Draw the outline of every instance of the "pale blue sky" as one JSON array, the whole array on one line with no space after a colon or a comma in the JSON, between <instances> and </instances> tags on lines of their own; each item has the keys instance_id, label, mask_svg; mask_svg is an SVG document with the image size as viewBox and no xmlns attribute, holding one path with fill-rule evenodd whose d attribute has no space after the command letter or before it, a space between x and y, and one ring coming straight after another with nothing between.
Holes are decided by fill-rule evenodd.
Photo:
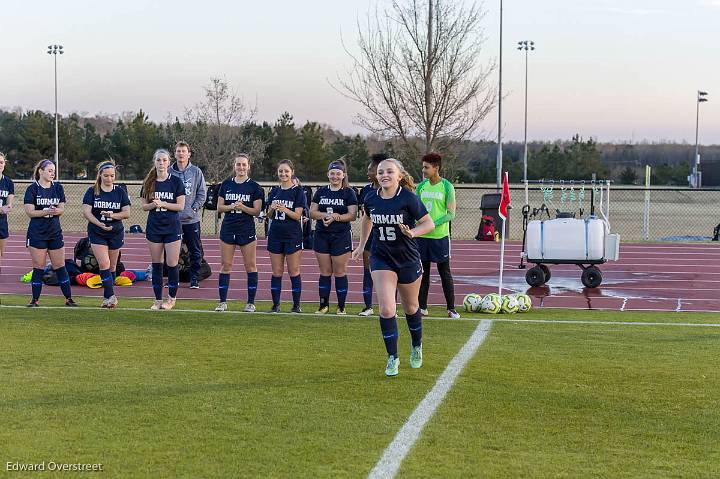
<instances>
[{"instance_id":1,"label":"pale blue sky","mask_svg":"<svg viewBox=\"0 0 720 479\"><path fill-rule=\"evenodd\" d=\"M348 45L354 46L356 18L375 4L368 0L244 1L154 1L125 0L121 2L23 0L2 0L0 29L0 106L51 111L53 107L53 66L44 48L50 43L62 43L68 52L59 59L60 112L115 113L143 108L155 120L164 120L168 114L177 115L202 98L202 88L212 76L225 76L246 99L259 102L258 120L274 121L284 109L291 112L299 125L307 119L327 123L347 133L362 132L352 121L357 107L337 93L327 82L350 65L340 42L341 31ZM720 143L720 36L720 0L544 0L504 0L503 118L505 139L522 139L524 71L523 55L515 49L517 40L534 39L538 49L530 57L529 139L567 139L577 132L604 141L694 141L696 89L708 90L710 101L701 105L701 144ZM498 0L485 2L487 46L482 61L498 59ZM496 137L497 111L485 122L482 136Z\"/></svg>"}]
</instances>

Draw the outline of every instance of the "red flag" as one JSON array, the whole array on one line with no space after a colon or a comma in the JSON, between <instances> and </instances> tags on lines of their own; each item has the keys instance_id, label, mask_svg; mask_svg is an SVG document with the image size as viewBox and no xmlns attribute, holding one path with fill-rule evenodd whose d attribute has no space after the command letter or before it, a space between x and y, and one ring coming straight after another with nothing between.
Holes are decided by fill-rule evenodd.
<instances>
[{"instance_id":1,"label":"red flag","mask_svg":"<svg viewBox=\"0 0 720 479\"><path fill-rule=\"evenodd\" d=\"M510 195L508 177L508 173L505 171L503 180L501 200L499 207L499 216L504 220L506 220L508 215L508 207L510 207Z\"/></svg>"}]
</instances>

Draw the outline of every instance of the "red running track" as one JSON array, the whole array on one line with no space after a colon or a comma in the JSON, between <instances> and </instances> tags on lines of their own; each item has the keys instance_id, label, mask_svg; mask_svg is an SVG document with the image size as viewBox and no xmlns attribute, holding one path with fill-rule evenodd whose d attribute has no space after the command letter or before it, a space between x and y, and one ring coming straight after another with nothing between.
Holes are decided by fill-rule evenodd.
<instances>
[{"instance_id":1,"label":"red running track","mask_svg":"<svg viewBox=\"0 0 720 479\"><path fill-rule=\"evenodd\" d=\"M620 261L599 265L604 275L601 288L585 289L580 282L581 269L574 265L551 265L552 279L544 287L530 288L524 280L525 271L517 268L521 246L518 242L506 243L504 278L504 291L527 293L532 296L534 306L575 309L674 311L693 311L720 312L720 244L621 244ZM500 243L467 241L453 241L452 246L452 267L456 288L456 303L460 306L464 295L472 292L486 294L497 290ZM29 253L25 249L23 236L13 235L7 241L0 276L0 293L29 294L30 286L19 281L20 276L32 269ZM219 269L219 239L207 236L203 241L206 259L213 269L213 275L201 283L201 289L191 290L184 285L178 294L180 298L217 299L217 273ZM123 261L128 269L145 269L151 261L144 236L126 235L126 244L123 250ZM319 274L313 251L304 251L302 255L303 301L318 301L317 278ZM265 240L258 240L258 263L259 277L258 300L269 300L271 268ZM246 300L246 280L239 251L231 279L229 300ZM351 261L348 271L350 289L347 302L362 303L362 263ZM139 282L131 287L116 288L117 296L153 298L150 282ZM433 269L430 304L442 305L444 301L437 271ZM75 296L100 296L102 291L74 286ZM67 257L72 256L72 247L81 236L76 233L65 236ZM285 275L283 283L283 301L290 301L289 278ZM44 286L43 294L60 295L59 288Z\"/></svg>"}]
</instances>

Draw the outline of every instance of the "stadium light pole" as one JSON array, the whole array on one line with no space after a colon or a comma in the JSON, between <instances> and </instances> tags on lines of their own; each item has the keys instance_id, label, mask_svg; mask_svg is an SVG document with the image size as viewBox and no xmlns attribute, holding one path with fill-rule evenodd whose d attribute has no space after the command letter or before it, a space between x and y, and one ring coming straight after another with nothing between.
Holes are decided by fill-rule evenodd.
<instances>
[{"instance_id":1,"label":"stadium light pole","mask_svg":"<svg viewBox=\"0 0 720 479\"><path fill-rule=\"evenodd\" d=\"M699 170L700 159L699 154L699 107L700 103L708 101L706 97L708 94L707 92L698 90L697 92L696 113L696 134L695 151L692 176L692 187L697 188L701 188L701 178Z\"/></svg>"},{"instance_id":2,"label":"stadium light pole","mask_svg":"<svg viewBox=\"0 0 720 479\"><path fill-rule=\"evenodd\" d=\"M528 51L535 51L534 42L529 40L518 41L518 50L525 50L525 93L524 116L524 141L523 164L523 181L525 185L527 182L527 161L528 157L527 134L528 88Z\"/></svg>"},{"instance_id":3,"label":"stadium light pole","mask_svg":"<svg viewBox=\"0 0 720 479\"><path fill-rule=\"evenodd\" d=\"M499 48L499 76L498 99L498 132L497 149L496 168L497 172L496 181L496 187L498 192L500 191L502 180L502 99L502 20L503 2L500 0L500 11Z\"/></svg>"},{"instance_id":4,"label":"stadium light pole","mask_svg":"<svg viewBox=\"0 0 720 479\"><path fill-rule=\"evenodd\" d=\"M57 56L65 53L62 45L48 45L47 50L47 54L52 55L54 59L54 87L55 109L55 153L54 157L56 168L56 179L60 180L59 155L59 146L58 123L58 101L57 78Z\"/></svg>"}]
</instances>

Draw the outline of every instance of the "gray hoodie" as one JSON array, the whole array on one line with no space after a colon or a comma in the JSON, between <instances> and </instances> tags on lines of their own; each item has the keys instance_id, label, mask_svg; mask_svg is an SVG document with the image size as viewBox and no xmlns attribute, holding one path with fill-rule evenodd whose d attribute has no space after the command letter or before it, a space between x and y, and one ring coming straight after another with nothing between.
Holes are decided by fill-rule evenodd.
<instances>
[{"instance_id":1,"label":"gray hoodie","mask_svg":"<svg viewBox=\"0 0 720 479\"><path fill-rule=\"evenodd\" d=\"M179 178L184 183L186 197L184 210L180 214L180 220L183 225L196 223L201 221L200 210L203 206L206 198L206 184L204 176L200 168L189 162L187 166L182 172L176 162L173 164L169 170L171 174Z\"/></svg>"}]
</instances>

